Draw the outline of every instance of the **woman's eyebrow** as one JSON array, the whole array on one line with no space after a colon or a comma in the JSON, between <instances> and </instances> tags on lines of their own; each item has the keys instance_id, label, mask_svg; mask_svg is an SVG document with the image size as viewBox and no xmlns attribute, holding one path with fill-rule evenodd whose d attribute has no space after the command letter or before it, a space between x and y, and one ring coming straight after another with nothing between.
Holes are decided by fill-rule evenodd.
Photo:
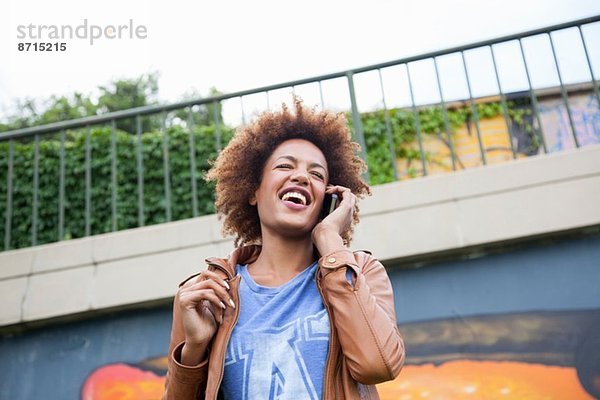
<instances>
[{"instance_id":1,"label":"woman's eyebrow","mask_svg":"<svg viewBox=\"0 0 600 400\"><path fill-rule=\"evenodd\" d=\"M291 161L295 163L299 162L297 161L299 160L295 157L291 155L283 155L279 157L274 161L278 161L278 160L283 158ZM327 171L327 169L321 164L317 162L313 162L308 166L313 167L317 167Z\"/></svg>"}]
</instances>

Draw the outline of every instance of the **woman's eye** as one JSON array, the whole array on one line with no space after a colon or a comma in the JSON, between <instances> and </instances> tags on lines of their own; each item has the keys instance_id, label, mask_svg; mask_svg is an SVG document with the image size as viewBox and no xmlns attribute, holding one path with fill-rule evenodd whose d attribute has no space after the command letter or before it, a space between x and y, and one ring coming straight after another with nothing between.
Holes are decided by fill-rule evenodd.
<instances>
[{"instance_id":1,"label":"woman's eye","mask_svg":"<svg viewBox=\"0 0 600 400\"><path fill-rule=\"evenodd\" d=\"M324 179L324 178L323 174L322 174L318 172L312 172L313 175L320 179Z\"/></svg>"},{"instance_id":2,"label":"woman's eye","mask_svg":"<svg viewBox=\"0 0 600 400\"><path fill-rule=\"evenodd\" d=\"M290 169L293 167L289 164L280 164L276 166L278 167L276 168Z\"/></svg>"}]
</instances>

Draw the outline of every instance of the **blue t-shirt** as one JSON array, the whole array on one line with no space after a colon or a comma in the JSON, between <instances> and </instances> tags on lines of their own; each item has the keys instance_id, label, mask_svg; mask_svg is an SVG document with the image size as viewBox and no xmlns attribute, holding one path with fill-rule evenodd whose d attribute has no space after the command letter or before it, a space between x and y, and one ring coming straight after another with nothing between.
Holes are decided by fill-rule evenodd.
<instances>
[{"instance_id":1,"label":"blue t-shirt","mask_svg":"<svg viewBox=\"0 0 600 400\"><path fill-rule=\"evenodd\" d=\"M324 373L329 344L330 324L329 318L316 285L315 277L317 266L316 262L284 285L277 287L266 287L258 285L249 274L246 265L238 265L238 273L242 276L239 290L240 302L240 314L227 348L224 373L221 389L225 399L271 399L275 400L320 399L322 395Z\"/></svg>"}]
</instances>

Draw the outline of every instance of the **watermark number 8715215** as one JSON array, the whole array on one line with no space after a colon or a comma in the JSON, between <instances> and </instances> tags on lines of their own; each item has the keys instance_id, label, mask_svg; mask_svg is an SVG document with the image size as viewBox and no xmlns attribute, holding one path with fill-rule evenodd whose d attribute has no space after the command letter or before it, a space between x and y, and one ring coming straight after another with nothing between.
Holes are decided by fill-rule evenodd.
<instances>
[{"instance_id":1,"label":"watermark number 8715215","mask_svg":"<svg viewBox=\"0 0 600 400\"><path fill-rule=\"evenodd\" d=\"M18 42L17 47L18 51L32 52L63 52L67 50L67 44L64 42Z\"/></svg>"}]
</instances>

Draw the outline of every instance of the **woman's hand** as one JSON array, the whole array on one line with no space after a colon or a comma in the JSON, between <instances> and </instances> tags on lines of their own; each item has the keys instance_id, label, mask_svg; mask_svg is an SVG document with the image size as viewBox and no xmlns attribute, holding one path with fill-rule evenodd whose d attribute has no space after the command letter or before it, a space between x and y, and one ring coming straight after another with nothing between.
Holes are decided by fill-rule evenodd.
<instances>
[{"instance_id":1,"label":"woman's hand","mask_svg":"<svg viewBox=\"0 0 600 400\"><path fill-rule=\"evenodd\" d=\"M321 255L325 255L341 249L345 248L342 237L343 232L350 228L352 223L356 200L356 196L352 193L350 189L342 186L331 185L326 188L325 194L331 194L336 193L340 201L338 207L313 228L312 235L313 242Z\"/></svg>"},{"instance_id":2,"label":"woman's hand","mask_svg":"<svg viewBox=\"0 0 600 400\"><path fill-rule=\"evenodd\" d=\"M181 362L185 365L196 365L204 359L207 347L216 332L218 324L222 323L224 310L228 307L234 307L234 303L228 293L229 285L216 273L206 270L201 273L198 277L187 282L177 292L180 308L179 310L183 324L185 336L185 342L181 356Z\"/></svg>"}]
</instances>

